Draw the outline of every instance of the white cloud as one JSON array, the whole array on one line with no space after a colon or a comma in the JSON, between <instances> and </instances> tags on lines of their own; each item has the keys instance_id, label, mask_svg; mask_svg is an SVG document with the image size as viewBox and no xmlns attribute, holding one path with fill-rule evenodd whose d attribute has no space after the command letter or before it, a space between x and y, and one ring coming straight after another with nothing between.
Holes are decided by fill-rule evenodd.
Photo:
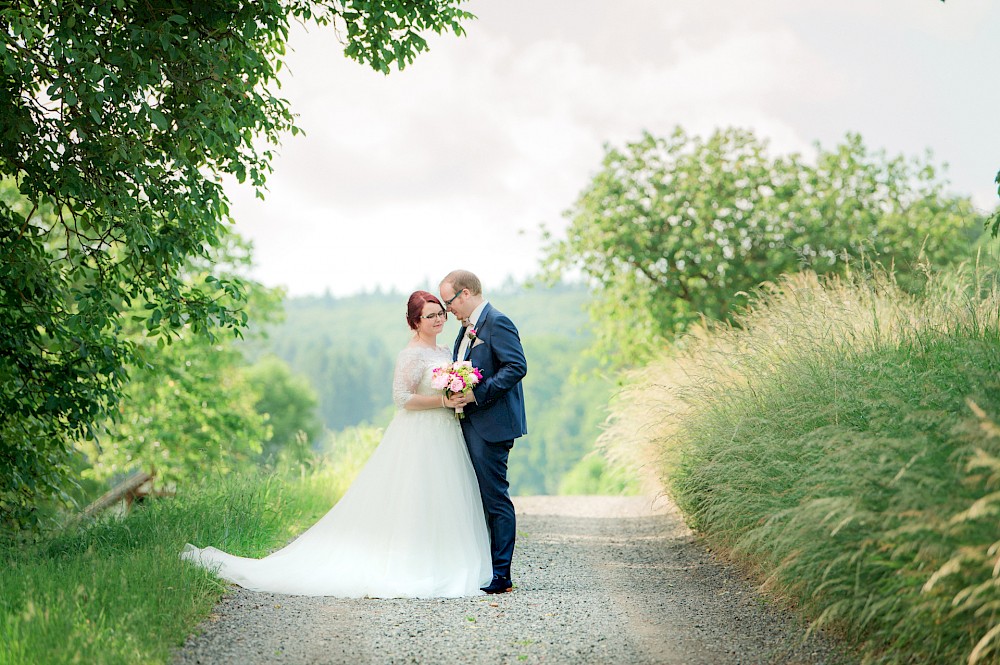
<instances>
[{"instance_id":1,"label":"white cloud","mask_svg":"<svg viewBox=\"0 0 1000 665\"><path fill-rule=\"evenodd\" d=\"M814 140L835 141L847 131L860 131L871 145L917 153L943 146L958 187L981 193L997 169L967 164L965 150L992 150L993 162L1000 162L1000 142L992 133L985 147L978 122L963 122L962 108L996 107L997 92L971 89L943 106L899 118L898 108L913 108L907 97L923 39L968 70L950 76L994 75L987 62L963 59L953 40L958 31L976 29L982 50L998 52L983 24L1000 24L1000 13L981 2L914 9L912 0L894 0L883 8L858 0L833 5L785 1L748 6L741 2L686 4L638 1L622 7L593 2L471 3L480 19L470 24L467 38L434 37L431 49L406 70L386 77L345 60L331 30L296 31L282 94L290 100L307 135L284 142L266 203L253 200L251 191L230 188L239 231L257 241L257 276L268 284L287 284L292 293L349 293L378 285L408 290L461 264L479 272L487 286L499 284L509 273L521 278L535 271L539 257L538 223L562 230L562 215L599 167L604 144L634 140L644 130L663 135L677 125L701 135L723 126L750 127L777 151L809 152ZM858 29L887 35L886 44L842 42L838 30L853 37ZM932 90L946 74L921 72L918 81ZM936 128L944 123L952 126L947 140ZM984 182L969 180L967 173L984 172Z\"/></svg>"}]
</instances>

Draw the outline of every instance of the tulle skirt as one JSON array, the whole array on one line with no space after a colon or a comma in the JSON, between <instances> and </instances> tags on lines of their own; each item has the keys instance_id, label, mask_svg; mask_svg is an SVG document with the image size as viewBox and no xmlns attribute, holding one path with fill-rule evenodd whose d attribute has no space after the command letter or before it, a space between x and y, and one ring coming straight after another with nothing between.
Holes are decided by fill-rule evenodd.
<instances>
[{"instance_id":1,"label":"tulle skirt","mask_svg":"<svg viewBox=\"0 0 1000 665\"><path fill-rule=\"evenodd\" d=\"M351 597L456 597L479 594L492 577L489 537L476 478L460 428L451 411L438 409L423 411L399 411L386 430L382 440L346 494L324 517L284 548L258 560L231 555L212 547L200 549L188 544L180 556L214 571L221 577L250 590L299 595Z\"/></svg>"}]
</instances>

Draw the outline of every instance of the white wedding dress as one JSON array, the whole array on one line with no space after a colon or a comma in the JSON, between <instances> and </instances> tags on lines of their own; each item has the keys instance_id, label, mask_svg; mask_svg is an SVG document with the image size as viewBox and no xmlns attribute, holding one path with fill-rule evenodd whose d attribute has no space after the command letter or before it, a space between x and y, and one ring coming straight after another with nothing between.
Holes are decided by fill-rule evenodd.
<instances>
[{"instance_id":1,"label":"white wedding dress","mask_svg":"<svg viewBox=\"0 0 1000 665\"><path fill-rule=\"evenodd\" d=\"M413 394L440 395L430 385L432 369L451 360L451 353L443 347L406 347L398 356L393 385L393 398L398 410L379 444L347 492L327 514L287 546L259 560L230 555L213 547L200 549L188 544L180 556L217 572L219 576L252 590L298 595L352 597L455 597L478 595L492 577L490 544L478 485L461 430L452 410L441 408L411 412L401 407Z\"/></svg>"}]
</instances>

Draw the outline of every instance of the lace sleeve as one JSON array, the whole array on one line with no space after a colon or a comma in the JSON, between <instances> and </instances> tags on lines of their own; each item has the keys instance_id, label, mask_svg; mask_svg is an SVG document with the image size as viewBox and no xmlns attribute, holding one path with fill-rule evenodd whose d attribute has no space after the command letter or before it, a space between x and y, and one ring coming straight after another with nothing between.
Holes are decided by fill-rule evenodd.
<instances>
[{"instance_id":1,"label":"lace sleeve","mask_svg":"<svg viewBox=\"0 0 1000 665\"><path fill-rule=\"evenodd\" d=\"M393 400L396 407L400 409L405 408L405 404L415 395L426 365L420 355L409 350L405 349L398 354L393 380Z\"/></svg>"}]
</instances>

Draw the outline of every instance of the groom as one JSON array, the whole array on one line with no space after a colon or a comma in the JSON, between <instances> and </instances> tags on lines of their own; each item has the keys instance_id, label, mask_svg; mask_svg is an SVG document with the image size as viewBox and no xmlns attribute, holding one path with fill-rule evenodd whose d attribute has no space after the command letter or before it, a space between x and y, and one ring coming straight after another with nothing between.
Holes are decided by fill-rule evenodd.
<instances>
[{"instance_id":1,"label":"groom","mask_svg":"<svg viewBox=\"0 0 1000 665\"><path fill-rule=\"evenodd\" d=\"M515 511L508 492L507 469L508 454L516 438L527 433L521 379L526 375L527 366L517 329L511 321L483 298L480 280L472 272L457 270L448 274L440 283L440 295L447 309L463 322L454 346L454 360L468 360L481 371L483 378L470 394L459 398L465 414L461 425L479 485L491 540L493 579L483 590L488 593L503 593L512 591L511 564L515 539Z\"/></svg>"}]
</instances>

